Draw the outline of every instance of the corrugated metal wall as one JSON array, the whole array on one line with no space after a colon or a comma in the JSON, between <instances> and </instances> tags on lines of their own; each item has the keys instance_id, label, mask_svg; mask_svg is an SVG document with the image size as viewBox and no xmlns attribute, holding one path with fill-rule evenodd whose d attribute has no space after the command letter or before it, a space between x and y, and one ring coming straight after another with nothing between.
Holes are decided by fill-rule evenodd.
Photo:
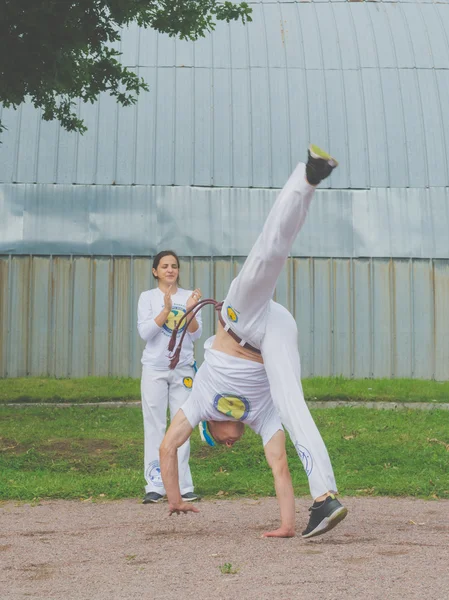
<instances>
[{"instance_id":1,"label":"corrugated metal wall","mask_svg":"<svg viewBox=\"0 0 449 600\"><path fill-rule=\"evenodd\" d=\"M124 109L104 94L96 104L80 104L78 112L90 129L84 136L67 133L56 123L41 122L40 113L27 102L18 110L0 109L1 119L6 126L0 150L0 376L49 374L60 376L109 375L139 375L140 342L134 325L138 294L151 283L149 255L170 245L187 258L183 264L184 282L220 299L257 235L278 188L282 186L310 140L332 151L341 164L319 192L277 289L278 299L294 312L300 331L304 374L449 379L449 6L448 0L377 2L251 0L254 21L248 25L219 23L215 33L192 44L132 26L122 32L122 63L135 69L150 85L150 93L140 95L137 105ZM213 330L212 314L207 313L207 334Z\"/></svg>"},{"instance_id":2,"label":"corrugated metal wall","mask_svg":"<svg viewBox=\"0 0 449 600\"><path fill-rule=\"evenodd\" d=\"M163 248L172 247L182 256L247 256L260 231L279 190L267 189L216 188L141 186L81 186L0 184L0 254L81 255L154 255ZM292 256L334 257L449 258L449 187L424 189L317 190L305 224L292 249Z\"/></svg>"},{"instance_id":3,"label":"corrugated metal wall","mask_svg":"<svg viewBox=\"0 0 449 600\"><path fill-rule=\"evenodd\" d=\"M299 327L303 375L343 375L349 377L405 377L449 379L449 260L345 259L292 258L287 262L276 292L276 299L293 311ZM152 285L151 259L147 257L80 257L1 256L0 261L0 376L52 375L60 377L78 377L93 375L139 376L142 345L136 330L136 310L139 293ZM184 287L200 286L204 295L222 298L244 258L209 258L182 259L181 272ZM214 331L213 309L204 310L205 334L197 346L197 359L202 362L202 341Z\"/></svg>"},{"instance_id":4,"label":"corrugated metal wall","mask_svg":"<svg viewBox=\"0 0 449 600\"><path fill-rule=\"evenodd\" d=\"M96 104L80 104L77 110L90 129L83 137L65 132L57 124L40 121L40 111L25 103L18 111L4 110L0 115L8 129L2 136L0 148L0 181L26 183L267 187L281 187L295 163L302 159L309 140L329 150L340 159L340 167L322 186L340 188L448 186L449 175L449 68L449 4L440 2L301 2L272 0L253 4L253 22L247 25L220 23L214 33L194 43L182 41L133 26L124 31L121 45L122 63L135 69L148 83L151 91L140 95L137 105L122 109L106 94Z\"/></svg>"}]
</instances>

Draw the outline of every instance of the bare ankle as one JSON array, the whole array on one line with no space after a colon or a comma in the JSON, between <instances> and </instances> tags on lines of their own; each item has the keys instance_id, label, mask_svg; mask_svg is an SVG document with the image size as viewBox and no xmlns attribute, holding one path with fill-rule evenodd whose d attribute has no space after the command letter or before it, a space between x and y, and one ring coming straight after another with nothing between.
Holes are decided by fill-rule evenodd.
<instances>
[{"instance_id":1,"label":"bare ankle","mask_svg":"<svg viewBox=\"0 0 449 600\"><path fill-rule=\"evenodd\" d=\"M318 497L313 501L317 502L321 502L325 500L325 499L331 495L331 493L330 492L326 492L326 493Z\"/></svg>"}]
</instances>

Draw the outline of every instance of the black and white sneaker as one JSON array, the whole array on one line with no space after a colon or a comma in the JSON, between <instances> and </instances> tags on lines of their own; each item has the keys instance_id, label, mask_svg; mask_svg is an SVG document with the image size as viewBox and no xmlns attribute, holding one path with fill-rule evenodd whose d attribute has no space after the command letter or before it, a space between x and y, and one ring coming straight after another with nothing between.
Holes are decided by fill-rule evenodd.
<instances>
[{"instance_id":1,"label":"black and white sneaker","mask_svg":"<svg viewBox=\"0 0 449 600\"><path fill-rule=\"evenodd\" d=\"M346 517L348 511L332 494L323 501L319 502L314 502L313 506L308 510L311 512L309 522L306 528L302 533L302 538L309 538L323 534L335 527L340 522Z\"/></svg>"},{"instance_id":2,"label":"black and white sneaker","mask_svg":"<svg viewBox=\"0 0 449 600\"><path fill-rule=\"evenodd\" d=\"M333 169L338 166L338 162L331 156L322 150L318 146L310 144L308 151L308 161L306 165L306 177L308 182L312 185L317 185L324 179L329 176Z\"/></svg>"},{"instance_id":3,"label":"black and white sneaker","mask_svg":"<svg viewBox=\"0 0 449 600\"><path fill-rule=\"evenodd\" d=\"M192 492L188 492L188 493L182 495L182 499L186 502L192 502L201 500L201 497L198 495Z\"/></svg>"},{"instance_id":4,"label":"black and white sneaker","mask_svg":"<svg viewBox=\"0 0 449 600\"><path fill-rule=\"evenodd\" d=\"M147 492L145 495L142 503L145 504L162 502L164 498L162 495L155 492Z\"/></svg>"}]
</instances>

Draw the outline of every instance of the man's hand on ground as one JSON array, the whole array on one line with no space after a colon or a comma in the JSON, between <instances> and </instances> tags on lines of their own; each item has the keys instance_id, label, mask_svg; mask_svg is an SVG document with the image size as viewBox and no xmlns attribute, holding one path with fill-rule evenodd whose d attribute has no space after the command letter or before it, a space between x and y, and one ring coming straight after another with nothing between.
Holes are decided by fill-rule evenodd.
<instances>
[{"instance_id":1,"label":"man's hand on ground","mask_svg":"<svg viewBox=\"0 0 449 600\"><path fill-rule=\"evenodd\" d=\"M182 502L178 504L169 504L169 517L173 514L177 514L178 515L182 513L192 512L196 513L200 512L198 508L190 503L184 502Z\"/></svg>"},{"instance_id":2,"label":"man's hand on ground","mask_svg":"<svg viewBox=\"0 0 449 600\"><path fill-rule=\"evenodd\" d=\"M294 537L295 533L294 529L283 527L281 527L276 530L268 532L265 532L262 536L263 538L272 537L285 538Z\"/></svg>"}]
</instances>

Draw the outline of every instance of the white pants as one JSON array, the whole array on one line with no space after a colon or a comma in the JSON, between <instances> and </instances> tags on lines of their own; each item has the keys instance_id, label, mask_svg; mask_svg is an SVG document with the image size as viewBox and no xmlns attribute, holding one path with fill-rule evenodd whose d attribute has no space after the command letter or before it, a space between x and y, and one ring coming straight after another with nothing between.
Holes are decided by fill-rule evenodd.
<instances>
[{"instance_id":1,"label":"white pants","mask_svg":"<svg viewBox=\"0 0 449 600\"><path fill-rule=\"evenodd\" d=\"M316 498L329 491L337 492L334 475L327 450L305 401L300 379L301 371L296 324L292 316L285 308L271 300L279 276L296 237L304 223L315 188L305 181L305 165L299 164L280 193L268 216L262 231L246 260L238 276L232 283L223 305L222 316L236 334L245 341L261 350L274 404L293 442L307 474L312 497Z\"/></svg>"},{"instance_id":2,"label":"white pants","mask_svg":"<svg viewBox=\"0 0 449 600\"><path fill-rule=\"evenodd\" d=\"M191 392L194 375L194 370L192 366L179 367L173 370L155 370L143 365L142 372L141 387L142 405L144 428L144 474L146 481L145 492L156 492L162 495L166 493L163 484L160 471L159 448L165 434L167 423L167 406L170 410L170 421L174 418L175 414L188 398ZM178 462L179 482L181 495L194 490L189 464L190 450L190 443L188 439L178 450Z\"/></svg>"}]
</instances>

